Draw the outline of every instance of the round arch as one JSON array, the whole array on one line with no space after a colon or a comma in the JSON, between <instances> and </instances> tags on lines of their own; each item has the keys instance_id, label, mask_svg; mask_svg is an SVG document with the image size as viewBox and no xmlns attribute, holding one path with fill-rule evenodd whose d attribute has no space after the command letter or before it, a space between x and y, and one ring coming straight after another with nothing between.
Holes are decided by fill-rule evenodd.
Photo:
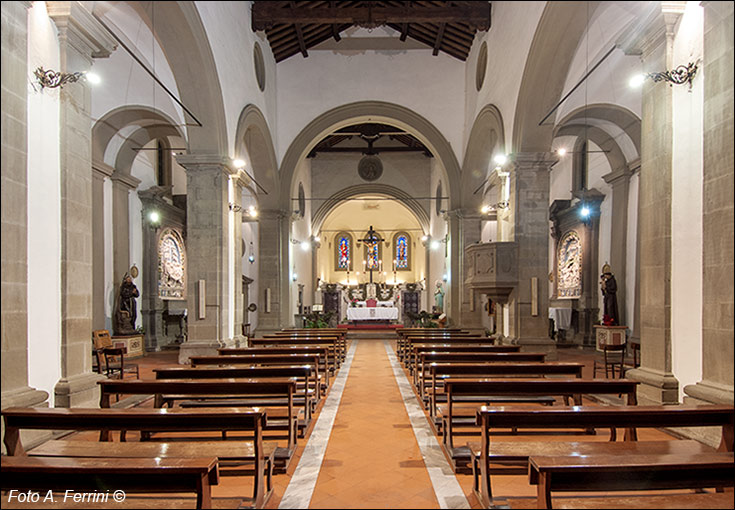
<instances>
[{"instance_id":1,"label":"round arch","mask_svg":"<svg viewBox=\"0 0 735 510\"><path fill-rule=\"evenodd\" d=\"M502 116L498 108L494 105L488 103L477 115L472 127L465 152L462 168L462 185L463 207L478 207L483 198L483 194L474 192L488 176L491 169L492 156L499 150L505 152L505 131Z\"/></svg>"},{"instance_id":2,"label":"round arch","mask_svg":"<svg viewBox=\"0 0 735 510\"><path fill-rule=\"evenodd\" d=\"M267 194L259 195L259 204L261 208L273 209L278 207L278 195L279 185L277 160L270 131L266 120L263 114L255 105L249 104L242 111L239 118L235 138L234 153L236 157L246 160L248 164L246 168L250 170L253 176L262 187L266 190Z\"/></svg>"},{"instance_id":3,"label":"round arch","mask_svg":"<svg viewBox=\"0 0 735 510\"><path fill-rule=\"evenodd\" d=\"M136 147L142 147L152 140L157 139L166 138L172 136L180 136L180 132L172 126L158 125L160 126L142 128L138 129L127 137L117 154L115 162L115 170L129 176L133 163L138 154L134 149Z\"/></svg>"},{"instance_id":4,"label":"round arch","mask_svg":"<svg viewBox=\"0 0 735 510\"><path fill-rule=\"evenodd\" d=\"M282 209L286 210L290 208L289 198L296 166L325 135L336 129L360 122L376 122L388 124L409 131L428 147L444 168L444 180L448 186L450 208L458 208L461 202L459 188L461 175L459 165L454 152L445 137L433 124L417 113L403 106L379 101L363 101L339 106L320 115L303 128L290 145L282 161L280 173L280 204Z\"/></svg>"},{"instance_id":5,"label":"round arch","mask_svg":"<svg viewBox=\"0 0 735 510\"><path fill-rule=\"evenodd\" d=\"M319 232L325 220L333 210L346 200L355 197L362 195L376 195L395 198L403 204L415 217L420 224L425 234L429 232L430 225L430 221L428 213L415 199L411 198L409 194L402 190L393 186L371 183L351 186L336 193L319 206L312 216L312 232Z\"/></svg>"},{"instance_id":6,"label":"round arch","mask_svg":"<svg viewBox=\"0 0 735 510\"><path fill-rule=\"evenodd\" d=\"M97 121L92 128L92 161L103 162L107 149L113 138L123 129L132 125L141 127L134 132L137 144L143 145L155 137L166 136L178 136L186 140L183 131L179 128L171 117L157 109L142 105L126 105L110 111ZM130 165L125 168L116 166L116 170L129 173ZM146 140L146 131L151 134ZM120 158L121 150L115 158Z\"/></svg>"},{"instance_id":7,"label":"round arch","mask_svg":"<svg viewBox=\"0 0 735 510\"><path fill-rule=\"evenodd\" d=\"M228 154L228 140L223 96L216 65L207 34L194 1L159 2L135 1L130 4L156 37L159 44L166 57L174 77L181 101L193 112L201 123L201 128L187 115L188 129L187 138L189 153L208 154L223 156ZM155 7L155 17L167 20L152 26L152 11Z\"/></svg>"},{"instance_id":8,"label":"round arch","mask_svg":"<svg viewBox=\"0 0 735 510\"><path fill-rule=\"evenodd\" d=\"M577 2L547 2L536 30L526 62L519 92L513 127L511 151L516 153L527 152L549 152L553 136L553 123L538 125L541 119L562 95L565 82L575 51L587 28L587 9L580 8ZM589 1L589 11L591 15L600 6L600 1Z\"/></svg>"}]
</instances>

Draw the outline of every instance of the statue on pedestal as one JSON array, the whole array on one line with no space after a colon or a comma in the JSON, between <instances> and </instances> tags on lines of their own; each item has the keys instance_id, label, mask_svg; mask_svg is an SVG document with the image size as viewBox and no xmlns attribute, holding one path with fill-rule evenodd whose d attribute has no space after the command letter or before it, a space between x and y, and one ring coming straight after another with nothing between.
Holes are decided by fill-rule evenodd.
<instances>
[{"instance_id":1,"label":"statue on pedestal","mask_svg":"<svg viewBox=\"0 0 735 510\"><path fill-rule=\"evenodd\" d=\"M619 326L619 318L616 294L617 292L617 283L609 265L605 264L602 269L602 272L600 284L603 296L603 324L610 326Z\"/></svg>"},{"instance_id":2,"label":"statue on pedestal","mask_svg":"<svg viewBox=\"0 0 735 510\"><path fill-rule=\"evenodd\" d=\"M118 305L115 316L116 322L116 326L115 330L117 335L132 335L136 333L137 305L135 298L139 297L139 292L133 281L133 276L127 272L123 278L119 292ZM137 275L137 268L134 266L130 271Z\"/></svg>"},{"instance_id":3,"label":"statue on pedestal","mask_svg":"<svg viewBox=\"0 0 735 510\"><path fill-rule=\"evenodd\" d=\"M443 308L445 292L444 292L442 287L443 283L441 280L436 280L436 289L434 294L435 300L435 305L437 312L441 314L444 311Z\"/></svg>"}]
</instances>

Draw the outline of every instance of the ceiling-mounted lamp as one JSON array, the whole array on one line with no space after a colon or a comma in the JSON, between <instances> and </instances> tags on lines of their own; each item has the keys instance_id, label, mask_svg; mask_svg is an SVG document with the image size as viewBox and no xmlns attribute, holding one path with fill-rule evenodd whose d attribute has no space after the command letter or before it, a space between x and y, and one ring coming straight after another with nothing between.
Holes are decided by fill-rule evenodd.
<instances>
[{"instance_id":1,"label":"ceiling-mounted lamp","mask_svg":"<svg viewBox=\"0 0 735 510\"><path fill-rule=\"evenodd\" d=\"M101 78L96 74L89 71L81 72L67 73L59 72L51 70L47 70L42 67L38 67L34 72L34 74L42 88L60 88L69 83L74 83L82 79L84 79L92 84L98 84L101 82Z\"/></svg>"}]
</instances>

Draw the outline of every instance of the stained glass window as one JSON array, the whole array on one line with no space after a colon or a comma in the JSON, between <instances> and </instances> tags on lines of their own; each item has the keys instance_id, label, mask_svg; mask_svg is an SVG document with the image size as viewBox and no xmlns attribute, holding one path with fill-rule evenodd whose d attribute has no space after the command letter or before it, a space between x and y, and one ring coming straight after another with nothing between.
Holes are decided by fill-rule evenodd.
<instances>
[{"instance_id":1,"label":"stained glass window","mask_svg":"<svg viewBox=\"0 0 735 510\"><path fill-rule=\"evenodd\" d=\"M394 245L395 249L394 256L396 270L410 270L410 255L409 251L411 242L408 234L404 232L399 232L394 237Z\"/></svg>"},{"instance_id":2,"label":"stained glass window","mask_svg":"<svg viewBox=\"0 0 735 510\"><path fill-rule=\"evenodd\" d=\"M367 268L368 270L372 269L377 270L379 269L379 262L380 258L379 253L379 247L377 243L372 244L366 244L366 254Z\"/></svg>"},{"instance_id":3,"label":"stained glass window","mask_svg":"<svg viewBox=\"0 0 735 510\"><path fill-rule=\"evenodd\" d=\"M349 233L341 232L335 236L335 270L348 271L352 269L352 254L353 244L352 237Z\"/></svg>"}]
</instances>

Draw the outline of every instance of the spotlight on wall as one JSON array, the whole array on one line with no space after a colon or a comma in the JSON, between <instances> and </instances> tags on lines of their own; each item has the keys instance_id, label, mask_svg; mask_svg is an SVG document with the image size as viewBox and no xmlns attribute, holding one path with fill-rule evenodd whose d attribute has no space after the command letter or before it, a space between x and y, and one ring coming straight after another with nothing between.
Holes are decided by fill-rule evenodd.
<instances>
[{"instance_id":1,"label":"spotlight on wall","mask_svg":"<svg viewBox=\"0 0 735 510\"><path fill-rule=\"evenodd\" d=\"M233 166L238 169L241 169L245 167L246 166L246 162L244 160L240 159L237 159L233 160Z\"/></svg>"},{"instance_id":2,"label":"spotlight on wall","mask_svg":"<svg viewBox=\"0 0 735 510\"><path fill-rule=\"evenodd\" d=\"M588 206L583 206L580 211L581 216L585 219L590 217L591 212Z\"/></svg>"},{"instance_id":3,"label":"spotlight on wall","mask_svg":"<svg viewBox=\"0 0 735 510\"><path fill-rule=\"evenodd\" d=\"M294 272L292 275L292 281L295 282L297 281L298 277L297 273Z\"/></svg>"},{"instance_id":4,"label":"spotlight on wall","mask_svg":"<svg viewBox=\"0 0 735 510\"><path fill-rule=\"evenodd\" d=\"M64 73L51 70L46 70L42 67L38 67L34 72L34 74L42 88L60 88L69 83L74 83L82 79L84 79L92 84L97 84L101 82L101 78L96 74L88 71L84 72Z\"/></svg>"},{"instance_id":5,"label":"spotlight on wall","mask_svg":"<svg viewBox=\"0 0 735 510\"><path fill-rule=\"evenodd\" d=\"M255 206L252 205L248 207L248 213L250 217L257 218L258 216L258 211L255 207Z\"/></svg>"},{"instance_id":6,"label":"spotlight on wall","mask_svg":"<svg viewBox=\"0 0 735 510\"><path fill-rule=\"evenodd\" d=\"M160 213L154 210L149 212L148 218L151 224L158 224L160 221Z\"/></svg>"},{"instance_id":7,"label":"spotlight on wall","mask_svg":"<svg viewBox=\"0 0 735 510\"><path fill-rule=\"evenodd\" d=\"M444 275L443 273L442 280L445 282L449 281L448 280L448 274L445 273Z\"/></svg>"},{"instance_id":8,"label":"spotlight on wall","mask_svg":"<svg viewBox=\"0 0 735 510\"><path fill-rule=\"evenodd\" d=\"M438 250L441 244L440 241L437 240L433 240L430 245L432 250Z\"/></svg>"},{"instance_id":9,"label":"spotlight on wall","mask_svg":"<svg viewBox=\"0 0 735 510\"><path fill-rule=\"evenodd\" d=\"M428 235L424 235L421 237L421 241L424 242L428 241L429 237Z\"/></svg>"},{"instance_id":10,"label":"spotlight on wall","mask_svg":"<svg viewBox=\"0 0 735 510\"><path fill-rule=\"evenodd\" d=\"M499 154L494 157L494 162L499 165L504 165L507 161L507 156L503 154Z\"/></svg>"},{"instance_id":11,"label":"spotlight on wall","mask_svg":"<svg viewBox=\"0 0 735 510\"><path fill-rule=\"evenodd\" d=\"M564 156L567 152L568 151L564 148L560 148L556 151L559 156Z\"/></svg>"},{"instance_id":12,"label":"spotlight on wall","mask_svg":"<svg viewBox=\"0 0 735 510\"><path fill-rule=\"evenodd\" d=\"M249 243L250 250L249 248L249 253L248 260L251 264L254 263L255 259L253 247L253 243L251 240Z\"/></svg>"},{"instance_id":13,"label":"spotlight on wall","mask_svg":"<svg viewBox=\"0 0 735 510\"><path fill-rule=\"evenodd\" d=\"M311 245L308 241L304 241L300 243L300 248L301 246L302 251L309 251L311 247Z\"/></svg>"}]
</instances>

